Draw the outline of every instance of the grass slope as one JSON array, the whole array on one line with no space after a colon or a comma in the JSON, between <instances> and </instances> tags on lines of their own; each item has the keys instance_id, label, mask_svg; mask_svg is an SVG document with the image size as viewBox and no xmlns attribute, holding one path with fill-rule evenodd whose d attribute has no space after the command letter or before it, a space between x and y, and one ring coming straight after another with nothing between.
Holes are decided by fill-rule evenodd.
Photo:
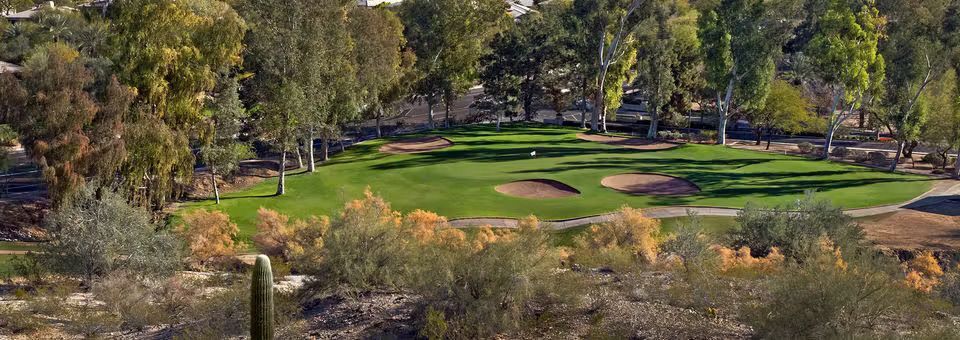
<instances>
[{"instance_id":1,"label":"grass slope","mask_svg":"<svg viewBox=\"0 0 960 340\"><path fill-rule=\"evenodd\" d=\"M741 207L749 201L771 204L790 202L802 196L806 189L815 189L824 197L845 208L855 208L903 202L928 191L932 182L925 177L883 172L858 166L707 145L685 145L671 150L641 151L579 140L575 136L578 130L537 126L514 126L497 133L492 127L478 126L437 132L455 142L454 147L421 154L389 155L376 151L386 140L371 141L354 146L317 169L315 173L295 173L287 178L287 195L275 197L276 179L268 180L250 189L225 195L219 207L212 201L188 202L181 211L200 208L225 210L241 228L241 238L248 239L254 233L257 208L264 207L297 217L334 213L346 200L359 197L367 186L391 202L394 208L405 211L421 208L452 218L486 216L518 217L534 214L544 219L572 218L612 211L625 204L635 207L686 205ZM599 185L603 177L624 172L656 172L685 178L697 184L704 191L693 196L681 197L634 196L614 191ZM511 181L536 178L559 180L583 192L580 196L560 199L534 200L509 197L495 191L494 186ZM535 149L539 157L531 158L529 153Z\"/></svg>"}]
</instances>

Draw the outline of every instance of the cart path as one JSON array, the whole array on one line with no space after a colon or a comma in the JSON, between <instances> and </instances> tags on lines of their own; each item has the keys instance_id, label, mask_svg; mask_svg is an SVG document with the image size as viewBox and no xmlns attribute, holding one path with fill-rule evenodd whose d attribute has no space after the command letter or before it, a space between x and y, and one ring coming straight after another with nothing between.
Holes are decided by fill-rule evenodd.
<instances>
[{"instance_id":1,"label":"cart path","mask_svg":"<svg viewBox=\"0 0 960 340\"><path fill-rule=\"evenodd\" d=\"M952 180L941 180L936 182L931 190L913 199L903 203L873 207L845 210L845 214L855 217L867 217L938 204L951 199L960 199L960 181ZM654 207L642 209L645 216L656 218L666 218L687 216L689 212L702 216L736 216L741 209L735 208L691 206L669 206L667 207ZM491 217L479 217L475 218L459 218L450 220L450 224L455 227L468 227L485 226L513 228L517 226L518 219L513 218ZM616 211L599 215L560 220L546 220L550 228L560 230L585 225L601 223L611 221L616 215Z\"/></svg>"}]
</instances>

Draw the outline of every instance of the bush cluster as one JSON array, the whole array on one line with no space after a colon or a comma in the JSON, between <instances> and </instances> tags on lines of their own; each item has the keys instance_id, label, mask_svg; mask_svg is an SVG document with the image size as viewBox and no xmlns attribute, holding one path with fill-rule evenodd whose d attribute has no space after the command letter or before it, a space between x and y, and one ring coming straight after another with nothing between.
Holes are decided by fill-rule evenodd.
<instances>
[{"instance_id":1,"label":"bush cluster","mask_svg":"<svg viewBox=\"0 0 960 340\"><path fill-rule=\"evenodd\" d=\"M807 154L811 153L815 150L815 146L811 143L807 142L802 142L797 144L797 146L801 153Z\"/></svg>"}]
</instances>

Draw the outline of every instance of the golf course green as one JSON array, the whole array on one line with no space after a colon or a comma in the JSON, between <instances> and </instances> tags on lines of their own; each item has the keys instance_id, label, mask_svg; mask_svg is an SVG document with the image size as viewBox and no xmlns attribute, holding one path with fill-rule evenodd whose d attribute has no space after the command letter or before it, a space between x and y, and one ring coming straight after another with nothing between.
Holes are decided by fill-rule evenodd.
<instances>
[{"instance_id":1,"label":"golf course green","mask_svg":"<svg viewBox=\"0 0 960 340\"><path fill-rule=\"evenodd\" d=\"M179 214L195 209L217 209L227 212L241 230L241 239L248 239L254 233L258 208L265 207L297 218L335 213L345 201L359 197L366 187L388 200L394 208L403 211L418 209L430 210L450 218L473 217L520 217L533 213L543 219L564 219L610 212L623 205L638 207L690 205L701 206L741 207L749 201L770 205L794 201L811 188L843 208L859 208L907 201L931 189L932 181L925 177L880 171L861 166L710 145L689 144L668 150L646 151L582 140L575 137L582 130L528 125L512 125L498 132L491 126L474 126L426 133L419 136L439 135L453 142L451 147L421 153L401 154L381 153L378 148L392 140L385 139L368 141L351 147L310 173L299 171L288 172L286 195L275 196L277 178L270 179L248 189L223 195L222 203L217 205L211 200L184 203ZM690 180L702 191L691 195L677 196L632 195L601 186L604 177L624 173L656 173ZM558 181L577 189L581 194L568 197L545 199L528 199L504 195L494 189L497 185L525 179L545 179ZM403 136L394 140L418 136Z\"/></svg>"}]
</instances>

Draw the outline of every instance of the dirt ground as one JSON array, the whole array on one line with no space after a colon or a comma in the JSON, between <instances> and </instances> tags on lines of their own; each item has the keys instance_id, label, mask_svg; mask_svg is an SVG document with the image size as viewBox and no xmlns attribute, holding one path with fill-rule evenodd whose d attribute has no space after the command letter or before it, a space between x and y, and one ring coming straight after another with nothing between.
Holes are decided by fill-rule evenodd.
<instances>
[{"instance_id":1,"label":"dirt ground","mask_svg":"<svg viewBox=\"0 0 960 340\"><path fill-rule=\"evenodd\" d=\"M46 234L42 227L43 219L50 207L48 201L44 200L21 201L9 200L0 201L0 240L33 241L41 241L46 238Z\"/></svg>"},{"instance_id":2,"label":"dirt ground","mask_svg":"<svg viewBox=\"0 0 960 340\"><path fill-rule=\"evenodd\" d=\"M437 136L429 136L426 137L407 139L386 144L380 147L379 151L384 153L393 154L399 154L418 153L431 151L446 148L453 146L453 142L445 138Z\"/></svg>"},{"instance_id":3,"label":"dirt ground","mask_svg":"<svg viewBox=\"0 0 960 340\"><path fill-rule=\"evenodd\" d=\"M803 154L795 145L789 144L771 144L769 149L766 148L766 143L764 142L758 145L750 141L740 141L727 145L730 147L755 151L801 156L816 158L820 157L821 147L817 153L809 154ZM897 168L898 171L923 175L946 177L951 174L953 169L952 165L948 165L945 169L941 169L945 174L934 174L933 171L936 167L922 161L922 156L915 153L911 159L906 159L899 164ZM856 162L849 159L839 159L831 157L832 160L873 167L887 168L887 164L882 165L867 163ZM888 157L893 158L892 152L888 152Z\"/></svg>"},{"instance_id":4,"label":"dirt ground","mask_svg":"<svg viewBox=\"0 0 960 340\"><path fill-rule=\"evenodd\" d=\"M532 179L507 183L495 187L495 190L506 195L534 199L539 199L560 198L574 196L581 194L578 190L562 182L546 179Z\"/></svg>"},{"instance_id":5,"label":"dirt ground","mask_svg":"<svg viewBox=\"0 0 960 340\"><path fill-rule=\"evenodd\" d=\"M643 150L664 150L673 148L679 146L679 144L667 143L654 140L635 138L629 138L623 137L581 133L576 135L578 139L589 141L602 143L610 145L614 145L632 149Z\"/></svg>"},{"instance_id":6,"label":"dirt ground","mask_svg":"<svg viewBox=\"0 0 960 340\"><path fill-rule=\"evenodd\" d=\"M248 160L240 163L240 169L233 175L228 178L217 176L217 185L221 194L246 188L259 183L264 180L278 175L277 166L278 162L274 160ZM213 188L210 179L210 174L208 169L202 169L195 172L191 183L187 190L186 190L188 197L205 199L213 196ZM292 168L296 168L296 164L288 164L288 171Z\"/></svg>"},{"instance_id":7,"label":"dirt ground","mask_svg":"<svg viewBox=\"0 0 960 340\"><path fill-rule=\"evenodd\" d=\"M900 250L922 250L960 252L960 196L956 199L951 200L918 210L902 210L897 212L865 218L861 222L869 239L881 248Z\"/></svg>"},{"instance_id":8,"label":"dirt ground","mask_svg":"<svg viewBox=\"0 0 960 340\"><path fill-rule=\"evenodd\" d=\"M601 184L606 187L619 191L635 195L688 195L700 192L700 189L693 183L684 179L670 176L655 174L629 173L609 176L602 179Z\"/></svg>"}]
</instances>

